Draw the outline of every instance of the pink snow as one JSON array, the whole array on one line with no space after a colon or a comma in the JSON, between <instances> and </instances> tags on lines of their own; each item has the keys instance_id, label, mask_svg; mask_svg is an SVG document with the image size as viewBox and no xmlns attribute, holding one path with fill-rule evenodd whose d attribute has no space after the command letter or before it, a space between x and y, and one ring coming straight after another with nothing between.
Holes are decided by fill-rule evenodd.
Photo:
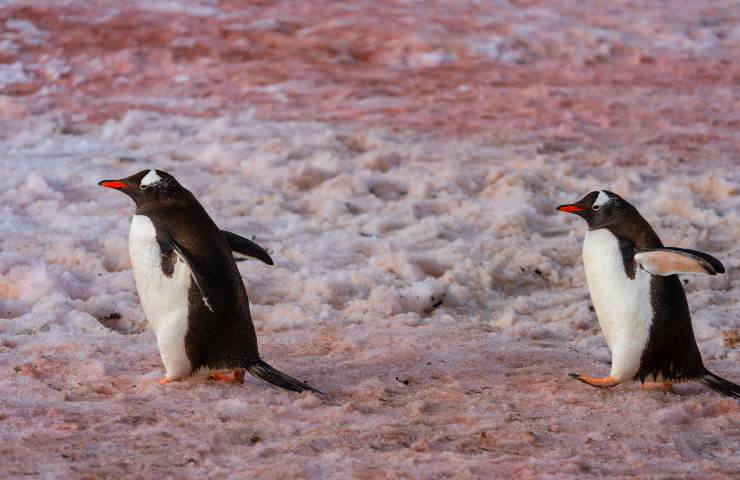
<instances>
[{"instance_id":1,"label":"pink snow","mask_svg":"<svg viewBox=\"0 0 740 480\"><path fill-rule=\"evenodd\" d=\"M558 478L620 476L715 478L740 476L740 405L694 384L680 385L671 393L645 392L631 383L602 392L567 377L571 372L607 375L610 355L591 309L580 256L585 224L554 209L598 188L612 189L637 206L667 244L707 251L725 263L726 275L684 278L698 344L709 370L740 382L740 246L740 136L739 132L740 10L735 2L478 2L314 1L310 2L172 1L93 2L7 1L0 6L0 443L0 476L52 478ZM153 334L148 332L131 273L127 237L133 205L126 197L95 184L154 167L168 171L195 193L220 227L245 235L268 249L276 264L272 267L250 260L238 264L249 294L262 355L270 364L328 393L325 397L285 392L250 377L240 386L201 379L159 386L163 372Z\"/></svg>"}]
</instances>

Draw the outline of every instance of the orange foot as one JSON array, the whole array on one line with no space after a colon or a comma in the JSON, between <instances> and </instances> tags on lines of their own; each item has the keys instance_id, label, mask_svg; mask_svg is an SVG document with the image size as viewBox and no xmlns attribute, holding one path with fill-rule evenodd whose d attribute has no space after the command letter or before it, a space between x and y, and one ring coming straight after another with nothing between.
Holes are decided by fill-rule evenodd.
<instances>
[{"instance_id":1,"label":"orange foot","mask_svg":"<svg viewBox=\"0 0 740 480\"><path fill-rule=\"evenodd\" d=\"M602 388L607 388L615 386L620 383L615 377L611 376L599 378L600 377L594 377L587 375L569 374L571 377L595 387Z\"/></svg>"},{"instance_id":2,"label":"orange foot","mask_svg":"<svg viewBox=\"0 0 740 480\"><path fill-rule=\"evenodd\" d=\"M171 382L170 381L167 377L165 377L159 380L159 384L164 385L165 385Z\"/></svg>"},{"instance_id":3,"label":"orange foot","mask_svg":"<svg viewBox=\"0 0 740 480\"><path fill-rule=\"evenodd\" d=\"M642 384L642 389L649 391L656 391L667 392L671 391L672 387L672 383L664 383L646 382Z\"/></svg>"},{"instance_id":4,"label":"orange foot","mask_svg":"<svg viewBox=\"0 0 740 480\"><path fill-rule=\"evenodd\" d=\"M209 378L219 381L223 381L229 383L240 383L240 384L244 382L245 372L241 370L236 370L238 371L234 371L233 375L229 375L224 373L217 372L210 376Z\"/></svg>"}]
</instances>

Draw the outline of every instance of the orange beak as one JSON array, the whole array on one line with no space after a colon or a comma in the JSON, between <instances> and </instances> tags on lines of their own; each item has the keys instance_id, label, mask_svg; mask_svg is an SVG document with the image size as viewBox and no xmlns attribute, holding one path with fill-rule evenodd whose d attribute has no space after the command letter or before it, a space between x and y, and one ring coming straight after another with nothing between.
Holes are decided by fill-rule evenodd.
<instances>
[{"instance_id":1,"label":"orange beak","mask_svg":"<svg viewBox=\"0 0 740 480\"><path fill-rule=\"evenodd\" d=\"M99 181L99 185L107 188L119 189L124 188L128 186L126 183L116 180L105 180L100 182Z\"/></svg>"},{"instance_id":2,"label":"orange beak","mask_svg":"<svg viewBox=\"0 0 740 480\"><path fill-rule=\"evenodd\" d=\"M579 207L575 205L562 205L558 207L557 206L557 210L569 213L574 213L584 211L585 209L581 207Z\"/></svg>"}]
</instances>

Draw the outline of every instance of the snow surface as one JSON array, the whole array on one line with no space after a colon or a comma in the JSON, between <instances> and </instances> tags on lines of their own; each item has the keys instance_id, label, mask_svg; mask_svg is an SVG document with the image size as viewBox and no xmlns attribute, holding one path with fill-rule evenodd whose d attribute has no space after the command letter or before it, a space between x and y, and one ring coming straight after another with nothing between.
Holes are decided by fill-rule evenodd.
<instances>
[{"instance_id":1,"label":"snow surface","mask_svg":"<svg viewBox=\"0 0 740 480\"><path fill-rule=\"evenodd\" d=\"M0 478L571 478L576 477L731 478L740 477L740 404L695 385L680 385L674 393L644 392L635 384L599 391L567 377L570 372L607 375L610 357L590 304L580 255L586 225L554 208L603 187L635 203L667 244L709 251L727 266L726 275L684 278L699 347L710 370L740 382L740 252L739 7L735 0L654 2L472 1L314 0L310 2L0 0L0 439ZM252 304L261 351L266 361L327 393L326 397L286 392L250 377L243 386L204 380L158 385L164 372L134 286L127 245L133 202L96 182L154 168L169 171L194 192L220 226L256 240L270 251L274 267L250 259L239 264Z\"/></svg>"},{"instance_id":2,"label":"snow surface","mask_svg":"<svg viewBox=\"0 0 740 480\"><path fill-rule=\"evenodd\" d=\"M687 475L730 475L740 468L737 403L695 386L679 386L674 394L648 393L631 384L600 392L568 378L567 372L608 373L609 354L590 308L580 254L585 227L577 218L554 211L556 205L576 200L590 190L607 187L634 202L669 244L708 250L726 263L726 276L686 278L698 341L708 366L718 374L740 380L738 362L739 262L738 173L720 162L664 173L659 154L646 151L642 170L609 162L586 167L594 153L577 147L562 153L537 154L538 145L497 145L475 140L435 140L354 127L259 121L248 115L208 120L132 111L122 119L73 135L59 133L52 122L32 119L11 125L0 144L6 173L0 179L2 213L0 267L1 454L10 475L185 476L251 474L261 477L331 478L511 476L606 474ZM197 195L221 227L257 239L277 262L272 268L254 260L240 263L265 359L328 393L326 397L285 392L250 378L243 386L201 380L159 386L163 372L153 335L147 330L132 277L126 241L133 205L126 196L96 186L98 179L125 177L147 167L169 171Z\"/></svg>"}]
</instances>

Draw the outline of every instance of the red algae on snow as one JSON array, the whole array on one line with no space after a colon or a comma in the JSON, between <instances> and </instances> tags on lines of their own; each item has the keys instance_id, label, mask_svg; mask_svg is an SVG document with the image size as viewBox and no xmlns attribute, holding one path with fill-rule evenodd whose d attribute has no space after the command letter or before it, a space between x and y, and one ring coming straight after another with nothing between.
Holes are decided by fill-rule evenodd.
<instances>
[{"instance_id":1,"label":"red algae on snow","mask_svg":"<svg viewBox=\"0 0 740 480\"><path fill-rule=\"evenodd\" d=\"M736 2L725 1L706 3L681 0L667 4L641 1L580 3L560 1L492 2L459 1L243 2L237 0L216 2L46 2L38 1L10 2L0 10L0 21L5 23L0 52L0 91L13 96L0 111L8 116L53 111L70 122L117 118L130 109L213 116L253 109L262 118L342 122L351 120L370 125L457 134L484 133L500 139L543 138L598 142L652 142L683 149L719 140L736 149L738 98L736 88L740 74Z\"/></svg>"},{"instance_id":2,"label":"red algae on snow","mask_svg":"<svg viewBox=\"0 0 740 480\"><path fill-rule=\"evenodd\" d=\"M635 384L600 391L568 378L568 373L608 373L609 354L590 306L580 255L584 225L555 211L555 206L607 186L637 206L667 244L708 251L722 260L729 271L724 276L684 279L699 347L710 370L739 382L738 187L738 6L731 2L587 2L257 2L180 0L163 2L4 2L0 8L0 211L0 469L8 477L135 478L562 478L615 476L727 478L740 475L740 405L695 385L680 385L674 393L644 392ZM162 369L153 335L147 329L131 275L126 238L133 206L124 197L102 193L95 182L153 167L168 170L194 192L221 227L253 238L268 249L276 266L249 261L238 263L251 300L261 351L268 362L327 393L326 397L285 392L251 379L239 386L200 380L159 385Z\"/></svg>"}]
</instances>

